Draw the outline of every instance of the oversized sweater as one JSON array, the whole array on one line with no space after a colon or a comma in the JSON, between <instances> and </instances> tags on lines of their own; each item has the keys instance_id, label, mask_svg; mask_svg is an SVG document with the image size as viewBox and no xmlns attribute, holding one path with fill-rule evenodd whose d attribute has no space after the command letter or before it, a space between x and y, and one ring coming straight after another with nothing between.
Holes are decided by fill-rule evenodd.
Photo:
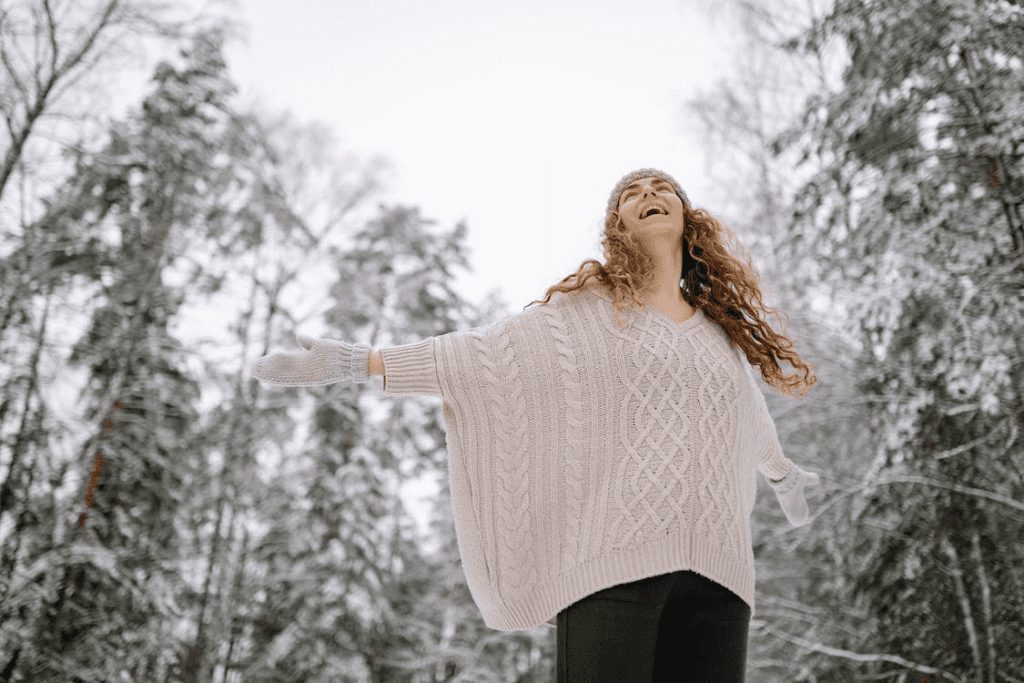
<instances>
[{"instance_id":1,"label":"oversized sweater","mask_svg":"<svg viewBox=\"0 0 1024 683\"><path fill-rule=\"evenodd\" d=\"M554 624L558 612L579 599L611 585L684 569L696 571L735 592L754 609L755 573L750 521L756 493L756 473L779 480L796 465L783 454L775 427L746 356L701 309L681 323L650 306L623 310L628 327L616 328L609 291L588 286L492 323L382 349L385 395L433 395L441 398L455 530L466 582L488 628L505 631Z\"/></svg>"}]
</instances>

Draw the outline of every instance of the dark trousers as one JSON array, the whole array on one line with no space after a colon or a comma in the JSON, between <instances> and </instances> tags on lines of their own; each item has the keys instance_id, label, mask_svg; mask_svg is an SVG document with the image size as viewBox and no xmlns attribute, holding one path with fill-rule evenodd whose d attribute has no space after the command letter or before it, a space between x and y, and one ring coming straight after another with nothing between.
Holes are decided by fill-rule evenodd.
<instances>
[{"instance_id":1,"label":"dark trousers","mask_svg":"<svg viewBox=\"0 0 1024 683\"><path fill-rule=\"evenodd\" d=\"M750 608L740 597L720 584L694 571L682 570L609 587L585 597L559 612L556 619L557 650L556 663L558 683L638 682L647 681L742 683L744 679Z\"/></svg>"}]
</instances>

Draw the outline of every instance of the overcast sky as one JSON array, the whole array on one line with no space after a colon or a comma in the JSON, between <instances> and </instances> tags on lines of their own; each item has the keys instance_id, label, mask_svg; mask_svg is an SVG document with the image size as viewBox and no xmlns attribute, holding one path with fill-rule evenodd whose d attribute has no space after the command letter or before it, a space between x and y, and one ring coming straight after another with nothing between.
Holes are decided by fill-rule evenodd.
<instances>
[{"instance_id":1,"label":"overcast sky","mask_svg":"<svg viewBox=\"0 0 1024 683\"><path fill-rule=\"evenodd\" d=\"M302 121L324 121L337 131L342 147L364 158L381 153L395 166L382 200L413 203L445 229L466 218L474 274L457 282L466 297L477 302L485 291L496 287L516 311L589 257L600 257L599 237L605 203L612 186L625 173L638 167L657 166L676 176L696 204L710 203L712 190L702 182L703 154L700 135L685 122L682 100L718 78L727 61L720 29L686 0L651 0L566 2L526 0L510 3L475 0L241 0L234 9L245 26L245 38L228 49L229 66L244 94L255 94L271 106L292 109Z\"/></svg>"}]
</instances>

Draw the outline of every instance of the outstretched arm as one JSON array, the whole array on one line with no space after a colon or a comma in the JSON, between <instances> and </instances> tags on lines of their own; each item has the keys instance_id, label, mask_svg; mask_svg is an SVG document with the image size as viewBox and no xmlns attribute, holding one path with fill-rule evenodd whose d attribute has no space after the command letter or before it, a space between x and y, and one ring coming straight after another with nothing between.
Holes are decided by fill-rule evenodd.
<instances>
[{"instance_id":1,"label":"outstretched arm","mask_svg":"<svg viewBox=\"0 0 1024 683\"><path fill-rule=\"evenodd\" d=\"M370 375L383 375L383 393L393 395L425 395L436 396L453 406L472 400L479 375L488 371L488 350L500 346L499 335L515 316L533 314L527 311L492 322L426 337L414 342L375 349L369 345L297 334L297 339L303 350L296 352L279 351L258 358L252 372L252 377L268 383L289 386L328 384L344 380L360 383L368 381Z\"/></svg>"},{"instance_id":2,"label":"outstretched arm","mask_svg":"<svg viewBox=\"0 0 1024 683\"><path fill-rule=\"evenodd\" d=\"M308 386L325 385L346 380L361 384L368 380L368 358L371 347L364 343L351 343L339 340L321 339L299 333L295 337L303 350L297 352L277 351L258 358L253 367L252 376L261 381L282 386Z\"/></svg>"},{"instance_id":3,"label":"outstretched arm","mask_svg":"<svg viewBox=\"0 0 1024 683\"><path fill-rule=\"evenodd\" d=\"M784 454L773 418L768 410L764 396L755 382L752 386L755 396L758 424L760 429L761 451L758 457L758 471L764 475L772 488L791 526L797 527L805 525L810 521L808 507L804 492L805 487L817 485L821 479L817 473L804 471Z\"/></svg>"},{"instance_id":4,"label":"outstretched arm","mask_svg":"<svg viewBox=\"0 0 1024 683\"><path fill-rule=\"evenodd\" d=\"M372 374L384 375L384 392L390 394L412 394L441 395L434 350L435 337L429 337L413 343L374 350L368 344L347 342L298 334L297 339L303 350L296 352L277 351L260 357L255 363L251 376L268 383L283 386L303 386L324 385L346 380L358 383L365 383Z\"/></svg>"},{"instance_id":5,"label":"outstretched arm","mask_svg":"<svg viewBox=\"0 0 1024 683\"><path fill-rule=\"evenodd\" d=\"M773 422L769 415L768 420L770 424L766 448L761 457L758 469L765 476L775 493L779 503L791 525L797 527L805 525L809 522L809 511L804 492L804 487L817 485L820 480L819 474L805 471L782 453Z\"/></svg>"}]
</instances>

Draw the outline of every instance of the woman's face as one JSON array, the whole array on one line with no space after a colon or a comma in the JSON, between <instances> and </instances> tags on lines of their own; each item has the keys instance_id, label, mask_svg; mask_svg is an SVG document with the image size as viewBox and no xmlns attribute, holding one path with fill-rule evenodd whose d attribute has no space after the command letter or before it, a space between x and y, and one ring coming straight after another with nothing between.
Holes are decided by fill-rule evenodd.
<instances>
[{"instance_id":1,"label":"woman's face","mask_svg":"<svg viewBox=\"0 0 1024 683\"><path fill-rule=\"evenodd\" d=\"M655 176L648 176L634 181L623 190L619 197L618 212L627 229L640 239L670 232L674 237L681 237L684 223L684 209L682 200L675 192L671 183ZM651 214L652 209L660 210Z\"/></svg>"}]
</instances>

